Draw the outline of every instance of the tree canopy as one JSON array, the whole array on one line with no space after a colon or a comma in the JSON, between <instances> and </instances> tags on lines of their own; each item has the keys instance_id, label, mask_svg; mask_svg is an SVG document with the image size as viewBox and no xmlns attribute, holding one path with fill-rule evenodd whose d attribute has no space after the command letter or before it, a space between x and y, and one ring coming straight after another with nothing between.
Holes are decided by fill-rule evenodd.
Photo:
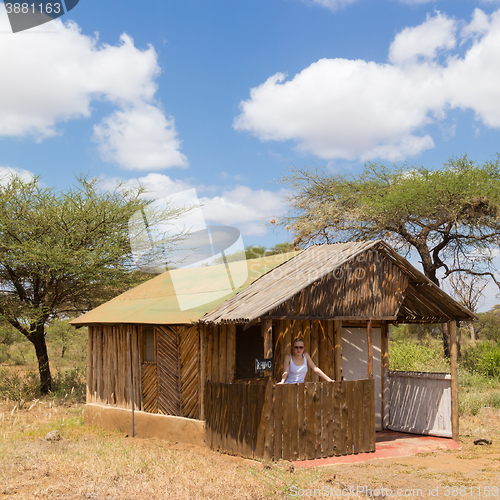
<instances>
[{"instance_id":1,"label":"tree canopy","mask_svg":"<svg viewBox=\"0 0 500 500\"><path fill-rule=\"evenodd\" d=\"M79 178L76 186L65 192L59 192L49 187L43 187L37 178L27 182L18 177L4 178L0 186L0 316L29 339L35 347L39 366L42 393L51 389L51 377L45 339L45 327L54 318L71 316L90 309L109 299L144 277L134 269L129 238L129 218L152 202L144 198L142 190L128 191L119 187L114 191L101 191L95 179ZM183 209L173 209L164 214L166 218L179 216Z\"/></svg>"},{"instance_id":2,"label":"tree canopy","mask_svg":"<svg viewBox=\"0 0 500 500\"><path fill-rule=\"evenodd\" d=\"M500 287L493 265L492 252L500 240L500 159L477 165L465 155L451 159L439 169L433 170L420 166L389 166L369 163L359 175L349 175L321 170L298 169L283 179L290 189L289 203L292 209L282 225L291 225L295 235L295 244L305 245L311 242L335 242L351 240L384 239L403 252L417 251L425 275L439 286L438 270L443 271L443 277L458 272L490 277Z\"/></svg>"}]
</instances>

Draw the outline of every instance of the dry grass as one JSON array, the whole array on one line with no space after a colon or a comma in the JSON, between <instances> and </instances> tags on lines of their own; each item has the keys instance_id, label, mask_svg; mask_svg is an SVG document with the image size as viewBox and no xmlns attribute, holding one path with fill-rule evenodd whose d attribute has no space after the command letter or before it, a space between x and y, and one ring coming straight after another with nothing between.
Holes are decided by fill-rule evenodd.
<instances>
[{"instance_id":1,"label":"dry grass","mask_svg":"<svg viewBox=\"0 0 500 500\"><path fill-rule=\"evenodd\" d=\"M204 448L157 440L131 439L122 434L82 426L82 405L48 399L26 405L22 411L0 401L0 498L19 499L152 499L255 499L276 499L295 498L292 487L317 489L316 498L321 498L320 489L367 485L373 488L423 488L426 492L430 487L452 485L480 486L497 484L500 473L500 411L487 408L476 416L462 418L463 450L441 452L394 460L386 459L358 464L303 470L295 468L289 463L265 464L220 454ZM64 439L53 443L44 440L45 433L55 429L59 431ZM493 446L473 446L473 437L493 437Z\"/></svg>"},{"instance_id":2,"label":"dry grass","mask_svg":"<svg viewBox=\"0 0 500 500\"><path fill-rule=\"evenodd\" d=\"M47 401L38 403L30 409L10 411L5 406L1 408L0 424L0 498L30 498L71 499L75 498L112 499L244 499L288 498L286 493L293 484L307 485L315 483L319 477L318 471L291 471L290 464L285 463L268 465L220 454L207 449L156 440L130 439L119 433L106 432L95 428L83 427L81 405L58 406ZM53 443L43 440L47 431L58 429L64 439Z\"/></svg>"}]
</instances>

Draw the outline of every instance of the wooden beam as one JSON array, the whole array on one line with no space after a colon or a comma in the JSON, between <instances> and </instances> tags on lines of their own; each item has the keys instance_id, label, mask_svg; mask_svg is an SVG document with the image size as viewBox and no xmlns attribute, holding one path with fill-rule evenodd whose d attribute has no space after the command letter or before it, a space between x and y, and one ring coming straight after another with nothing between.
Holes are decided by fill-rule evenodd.
<instances>
[{"instance_id":1,"label":"wooden beam","mask_svg":"<svg viewBox=\"0 0 500 500\"><path fill-rule=\"evenodd\" d=\"M273 339L272 324L272 320L268 319L262 320L262 333L264 340L264 358L269 358L273 356Z\"/></svg>"},{"instance_id":2,"label":"wooden beam","mask_svg":"<svg viewBox=\"0 0 500 500\"><path fill-rule=\"evenodd\" d=\"M93 372L92 374L93 344L93 337L94 339L93 331L93 327L89 325L88 330L88 339L87 362L87 385L86 402L91 404L92 400L92 392L93 382L92 378Z\"/></svg>"},{"instance_id":3,"label":"wooden beam","mask_svg":"<svg viewBox=\"0 0 500 500\"><path fill-rule=\"evenodd\" d=\"M285 315L283 316L266 316L266 318L277 320L319 320L317 321L326 320L353 321L365 322L369 320L376 321L397 321L398 317L396 316L364 317L366 316L295 316Z\"/></svg>"},{"instance_id":4,"label":"wooden beam","mask_svg":"<svg viewBox=\"0 0 500 500\"><path fill-rule=\"evenodd\" d=\"M459 425L458 402L458 374L457 351L457 328L456 321L449 321L447 324L448 333L450 344L451 366L451 399L452 433L452 440L459 441Z\"/></svg>"},{"instance_id":5,"label":"wooden beam","mask_svg":"<svg viewBox=\"0 0 500 500\"><path fill-rule=\"evenodd\" d=\"M342 320L334 320L334 358L335 380L338 382L340 382L342 378Z\"/></svg>"},{"instance_id":6,"label":"wooden beam","mask_svg":"<svg viewBox=\"0 0 500 500\"><path fill-rule=\"evenodd\" d=\"M234 383L236 371L236 324L231 323L226 325L227 331L227 368L226 383Z\"/></svg>"},{"instance_id":7,"label":"wooden beam","mask_svg":"<svg viewBox=\"0 0 500 500\"><path fill-rule=\"evenodd\" d=\"M261 331L264 341L264 358L269 358L273 357L273 339L272 320L266 319L261 322ZM273 372L264 372L265 376L270 378L272 380L273 376Z\"/></svg>"},{"instance_id":8,"label":"wooden beam","mask_svg":"<svg viewBox=\"0 0 500 500\"><path fill-rule=\"evenodd\" d=\"M369 379L373 378L373 352L372 329L372 321L368 319L367 324L367 333L368 353L368 357L367 376Z\"/></svg>"},{"instance_id":9,"label":"wooden beam","mask_svg":"<svg viewBox=\"0 0 500 500\"><path fill-rule=\"evenodd\" d=\"M390 399L389 376L389 367L388 344L388 324L384 322L381 326L381 385L382 407L382 429L386 428L389 422L389 403Z\"/></svg>"}]
</instances>

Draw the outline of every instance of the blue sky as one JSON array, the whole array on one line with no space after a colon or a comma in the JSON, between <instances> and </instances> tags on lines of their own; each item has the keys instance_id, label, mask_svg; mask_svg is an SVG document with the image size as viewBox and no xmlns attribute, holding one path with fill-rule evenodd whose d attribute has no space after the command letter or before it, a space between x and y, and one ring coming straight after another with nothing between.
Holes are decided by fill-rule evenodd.
<instances>
[{"instance_id":1,"label":"blue sky","mask_svg":"<svg viewBox=\"0 0 500 500\"><path fill-rule=\"evenodd\" d=\"M41 175L45 184L65 189L80 171L103 178L103 186L111 188L117 180L144 183L157 198L195 187L204 205L205 218L212 223L232 225L241 229L244 243L269 246L292 238L285 232L276 233L264 223L284 215L283 186L277 182L290 167L325 166L333 170L358 172L366 161L409 162L437 168L451 156L466 153L479 162L494 158L500 150L500 1L446 0L195 0L146 2L82 0L67 16L23 33L11 34L4 8L0 3L0 169L15 169L27 175Z\"/></svg>"}]
</instances>

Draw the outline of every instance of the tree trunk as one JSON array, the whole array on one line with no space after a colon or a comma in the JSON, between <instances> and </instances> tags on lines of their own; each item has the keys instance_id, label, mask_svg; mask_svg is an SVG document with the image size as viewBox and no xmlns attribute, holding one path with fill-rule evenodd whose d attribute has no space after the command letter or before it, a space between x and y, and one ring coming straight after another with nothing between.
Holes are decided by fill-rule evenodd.
<instances>
[{"instance_id":1,"label":"tree trunk","mask_svg":"<svg viewBox=\"0 0 500 500\"><path fill-rule=\"evenodd\" d=\"M470 342L472 346L476 345L476 339L474 326L472 322L470 321L464 323L470 335Z\"/></svg>"},{"instance_id":2,"label":"tree trunk","mask_svg":"<svg viewBox=\"0 0 500 500\"><path fill-rule=\"evenodd\" d=\"M52 387L51 386L52 381L51 376L45 336L44 325L36 325L35 331L31 334L30 339L35 348L37 358L39 367L40 381L40 389L41 393L46 394L51 391Z\"/></svg>"},{"instance_id":3,"label":"tree trunk","mask_svg":"<svg viewBox=\"0 0 500 500\"><path fill-rule=\"evenodd\" d=\"M450 359L451 355L449 341L447 333L447 324L445 323L441 323L441 328L443 343L444 356L448 359Z\"/></svg>"}]
</instances>

